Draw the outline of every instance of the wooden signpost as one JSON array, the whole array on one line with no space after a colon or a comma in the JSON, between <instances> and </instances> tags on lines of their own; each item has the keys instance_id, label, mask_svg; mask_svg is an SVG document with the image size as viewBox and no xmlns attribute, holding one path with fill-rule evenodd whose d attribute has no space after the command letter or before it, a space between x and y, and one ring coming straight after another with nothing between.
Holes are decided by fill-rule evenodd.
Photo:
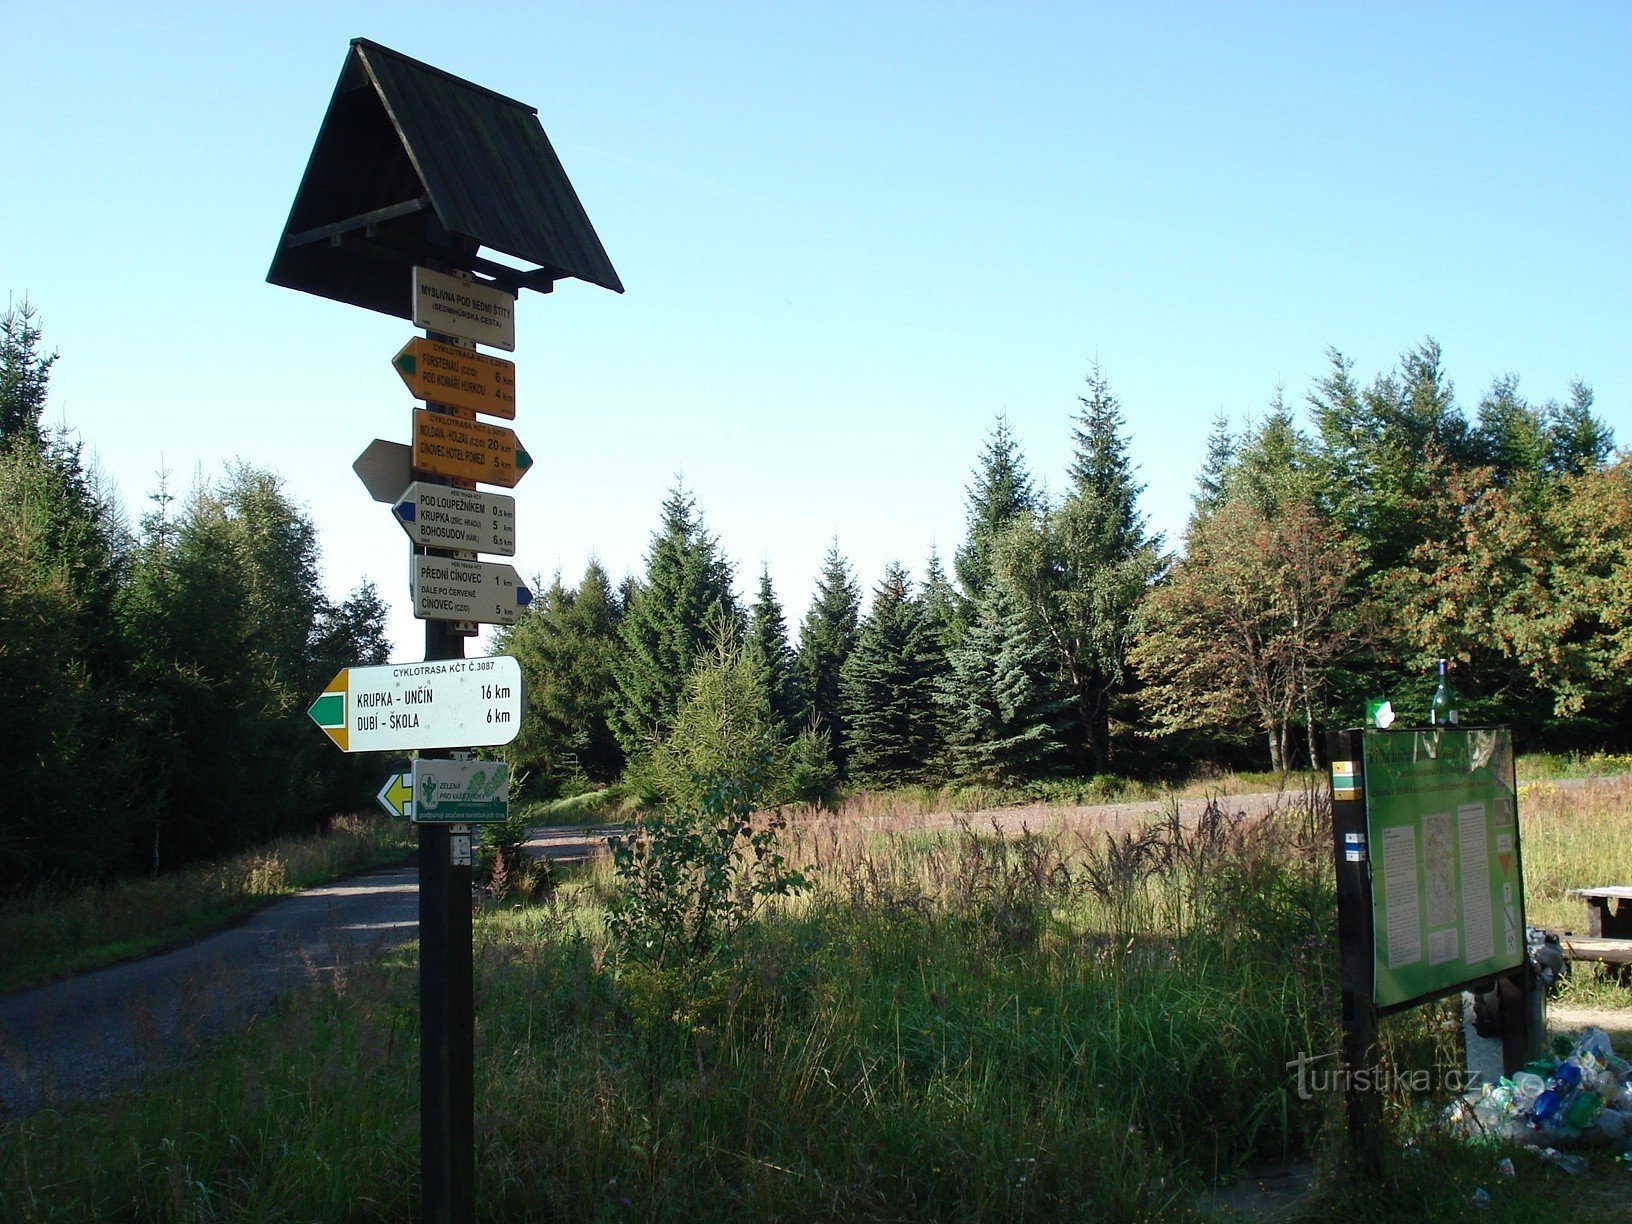
<instances>
[{"instance_id":1,"label":"wooden signpost","mask_svg":"<svg viewBox=\"0 0 1632 1224\"><path fill-rule=\"evenodd\" d=\"M472 746L507 744L520 728L521 686L514 659L465 659L461 632L471 620L510 624L527 598L511 566L471 560L471 553L515 554L513 499L450 487L456 482L514 486L532 462L512 431L473 420L475 413L514 419L515 365L473 350L476 344L514 351L516 302L522 288L549 293L557 280L574 277L620 292L624 289L531 107L364 39L354 39L266 279L276 284L404 318L428 330L397 353L392 366L425 409L413 412L412 446L376 439L353 465L373 499L387 504L411 540L415 613L425 619L425 663L343 670L312 705L311 717L343 751L419 750L412 772L388 777L379 802L418 823L420 908L421 1214L425 1221L462 1222L475 1219L474 1034L471 909L471 823L502 818L509 778L502 764L470 760ZM490 259L484 248L529 266ZM459 687L474 677L476 697Z\"/></svg>"}]
</instances>

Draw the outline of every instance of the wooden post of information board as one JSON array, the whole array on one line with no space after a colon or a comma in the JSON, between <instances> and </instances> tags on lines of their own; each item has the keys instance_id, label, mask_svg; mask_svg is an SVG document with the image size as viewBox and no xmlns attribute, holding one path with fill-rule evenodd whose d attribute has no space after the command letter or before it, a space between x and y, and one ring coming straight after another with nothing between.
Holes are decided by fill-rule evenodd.
<instances>
[{"instance_id":1,"label":"wooden post of information board","mask_svg":"<svg viewBox=\"0 0 1632 1224\"><path fill-rule=\"evenodd\" d=\"M1377 1063L1376 1037L1374 937L1370 879L1372 849L1367 843L1368 832L1364 794L1363 730L1328 732L1326 748L1332 771L1332 814L1337 904L1346 1133L1345 1173L1381 1180L1380 1094L1374 1081Z\"/></svg>"},{"instance_id":2,"label":"wooden post of information board","mask_svg":"<svg viewBox=\"0 0 1632 1224\"><path fill-rule=\"evenodd\" d=\"M470 855L460 865L453 862L454 827L435 823L418 823L421 1059L421 1218L429 1224L468 1224L475 1216L474 1104L474 1005ZM465 658L464 639L449 621L425 620L425 659L431 661ZM416 480L445 484L452 483L446 478L416 471ZM429 339L458 344L457 338L426 331ZM421 757L447 758L453 750L420 752ZM451 413L447 405L426 403L430 412ZM423 548L432 555L453 556L449 551Z\"/></svg>"}]
</instances>

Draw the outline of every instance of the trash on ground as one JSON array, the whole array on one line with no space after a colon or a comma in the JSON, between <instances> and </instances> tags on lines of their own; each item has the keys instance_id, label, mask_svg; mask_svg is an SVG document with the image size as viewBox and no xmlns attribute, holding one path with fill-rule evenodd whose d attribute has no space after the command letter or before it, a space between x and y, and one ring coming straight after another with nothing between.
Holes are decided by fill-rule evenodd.
<instances>
[{"instance_id":1,"label":"trash on ground","mask_svg":"<svg viewBox=\"0 0 1632 1224\"><path fill-rule=\"evenodd\" d=\"M1580 1169L1584 1158L1559 1152L1556 1146L1595 1145L1632 1153L1632 1064L1616 1054L1607 1035L1598 1028L1588 1028L1578 1041L1555 1040L1551 1052L1514 1074L1466 1095L1451 1108L1451 1118L1472 1134L1513 1139L1539 1148L1542 1159L1574 1173ZM1503 1175L1511 1175L1509 1166L1502 1168Z\"/></svg>"}]
</instances>

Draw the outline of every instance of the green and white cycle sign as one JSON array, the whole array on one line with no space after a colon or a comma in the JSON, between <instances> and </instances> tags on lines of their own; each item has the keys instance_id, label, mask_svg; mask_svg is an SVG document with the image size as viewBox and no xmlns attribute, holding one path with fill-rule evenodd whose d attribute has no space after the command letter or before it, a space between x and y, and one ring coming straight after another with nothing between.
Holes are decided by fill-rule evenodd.
<instances>
[{"instance_id":1,"label":"green and white cycle sign","mask_svg":"<svg viewBox=\"0 0 1632 1224\"><path fill-rule=\"evenodd\" d=\"M1505 727L1365 732L1363 771L1374 924L1375 1004L1389 1006L1427 998L1520 966L1526 953L1524 902L1511 734Z\"/></svg>"},{"instance_id":2,"label":"green and white cycle sign","mask_svg":"<svg viewBox=\"0 0 1632 1224\"><path fill-rule=\"evenodd\" d=\"M508 818L509 775L507 762L415 759L412 769L413 807L411 819L416 823L458 824L481 823L501 823Z\"/></svg>"}]
</instances>

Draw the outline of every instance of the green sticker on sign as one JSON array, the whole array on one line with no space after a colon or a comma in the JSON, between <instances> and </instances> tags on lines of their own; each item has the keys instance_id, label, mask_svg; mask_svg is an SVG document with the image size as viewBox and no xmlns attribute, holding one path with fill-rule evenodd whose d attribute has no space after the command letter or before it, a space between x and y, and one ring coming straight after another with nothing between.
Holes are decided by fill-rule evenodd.
<instances>
[{"instance_id":1,"label":"green sticker on sign","mask_svg":"<svg viewBox=\"0 0 1632 1224\"><path fill-rule=\"evenodd\" d=\"M1363 743L1367 831L1372 871L1375 971L1374 1003L1387 1006L1431 996L1520 965L1525 955L1523 893L1519 856L1514 769L1510 733L1504 728L1365 733Z\"/></svg>"},{"instance_id":2,"label":"green sticker on sign","mask_svg":"<svg viewBox=\"0 0 1632 1224\"><path fill-rule=\"evenodd\" d=\"M456 824L461 823L500 823L508 818L508 765L503 762L416 759L413 763L412 779L413 795L412 820L416 823Z\"/></svg>"}]
</instances>

